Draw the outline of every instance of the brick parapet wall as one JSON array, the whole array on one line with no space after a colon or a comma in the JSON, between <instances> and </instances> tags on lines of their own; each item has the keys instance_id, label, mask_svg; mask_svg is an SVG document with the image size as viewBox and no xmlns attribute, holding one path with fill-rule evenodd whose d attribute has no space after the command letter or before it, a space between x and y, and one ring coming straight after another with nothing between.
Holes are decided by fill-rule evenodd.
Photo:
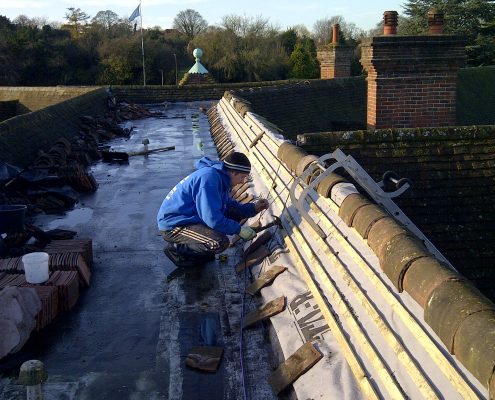
<instances>
[{"instance_id":1,"label":"brick parapet wall","mask_svg":"<svg viewBox=\"0 0 495 400\"><path fill-rule=\"evenodd\" d=\"M93 91L99 87L82 87L59 86L55 87L0 87L0 101L5 101L18 100L19 102L16 114L18 115L33 111L36 111L92 91Z\"/></svg>"},{"instance_id":2,"label":"brick parapet wall","mask_svg":"<svg viewBox=\"0 0 495 400\"><path fill-rule=\"evenodd\" d=\"M401 36L391 35L369 39L362 44L361 62L368 74L368 91L367 122L368 128L413 127L428 127L456 125L456 95L458 70L465 64L464 41L459 37L447 35L423 36Z\"/></svg>"},{"instance_id":3,"label":"brick parapet wall","mask_svg":"<svg viewBox=\"0 0 495 400\"><path fill-rule=\"evenodd\" d=\"M331 79L341 77L351 77L351 61L353 49L348 46L330 44L317 49L317 58L320 63L320 79Z\"/></svg>"},{"instance_id":4,"label":"brick parapet wall","mask_svg":"<svg viewBox=\"0 0 495 400\"><path fill-rule=\"evenodd\" d=\"M78 132L78 122L80 117L84 115L103 115L107 110L107 94L105 88L99 88L76 97L28 114L20 115L0 123L0 160L22 167L26 167L34 161L39 150L47 151L59 137L70 139Z\"/></svg>"},{"instance_id":5,"label":"brick parapet wall","mask_svg":"<svg viewBox=\"0 0 495 400\"><path fill-rule=\"evenodd\" d=\"M113 86L109 88L118 101L126 100L127 101L140 104L146 104L159 103L167 101L175 102L176 101L188 101L217 100L221 99L226 90L263 87L268 86L275 86L299 82L302 80L287 80L283 81L248 82L238 83L209 84L176 86L171 85L157 86L153 85L147 86Z\"/></svg>"}]
</instances>

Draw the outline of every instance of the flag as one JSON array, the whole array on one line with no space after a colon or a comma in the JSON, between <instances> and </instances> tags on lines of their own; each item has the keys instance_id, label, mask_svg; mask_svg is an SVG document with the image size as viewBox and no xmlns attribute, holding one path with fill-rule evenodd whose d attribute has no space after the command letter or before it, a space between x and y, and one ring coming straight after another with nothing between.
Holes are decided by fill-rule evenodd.
<instances>
[{"instance_id":1,"label":"flag","mask_svg":"<svg viewBox=\"0 0 495 400\"><path fill-rule=\"evenodd\" d=\"M140 17L140 5L138 5L136 9L135 9L131 15L128 20L131 21L132 21L138 17L139 15Z\"/></svg>"}]
</instances>

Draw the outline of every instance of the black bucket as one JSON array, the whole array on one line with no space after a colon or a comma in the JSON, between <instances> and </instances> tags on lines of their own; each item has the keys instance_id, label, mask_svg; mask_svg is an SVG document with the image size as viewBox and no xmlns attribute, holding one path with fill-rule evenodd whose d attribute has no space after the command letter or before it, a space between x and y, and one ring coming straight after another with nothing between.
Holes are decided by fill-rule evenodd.
<instances>
[{"instance_id":1,"label":"black bucket","mask_svg":"<svg viewBox=\"0 0 495 400\"><path fill-rule=\"evenodd\" d=\"M24 205L0 205L0 233L20 231L24 229L24 223L25 215L27 207Z\"/></svg>"}]
</instances>

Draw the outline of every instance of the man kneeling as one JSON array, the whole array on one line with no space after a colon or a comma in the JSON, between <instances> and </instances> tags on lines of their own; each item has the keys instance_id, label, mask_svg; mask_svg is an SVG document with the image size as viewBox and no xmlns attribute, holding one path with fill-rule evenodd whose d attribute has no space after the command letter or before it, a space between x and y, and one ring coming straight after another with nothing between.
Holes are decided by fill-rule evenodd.
<instances>
[{"instance_id":1,"label":"man kneeling","mask_svg":"<svg viewBox=\"0 0 495 400\"><path fill-rule=\"evenodd\" d=\"M204 157L197 162L197 170L180 181L168 194L163 201L157 216L157 224L162 236L169 244L165 250L166 255L179 267L183 267L195 265L201 262L214 259L216 253L220 253L229 247L228 235L239 234L243 240L251 240L256 234L253 229L241 226L239 222L242 218L249 218L268 208L268 201L264 199L246 204L241 204L230 197L230 189L240 183L244 182L251 170L251 165L248 159L243 153L233 152L222 161L214 161Z\"/></svg>"}]
</instances>

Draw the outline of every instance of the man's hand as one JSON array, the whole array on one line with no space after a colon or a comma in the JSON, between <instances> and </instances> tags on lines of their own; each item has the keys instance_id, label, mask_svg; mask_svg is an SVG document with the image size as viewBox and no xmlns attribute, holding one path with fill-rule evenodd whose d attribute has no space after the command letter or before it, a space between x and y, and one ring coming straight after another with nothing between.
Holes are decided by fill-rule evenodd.
<instances>
[{"instance_id":1,"label":"man's hand","mask_svg":"<svg viewBox=\"0 0 495 400\"><path fill-rule=\"evenodd\" d=\"M269 203L267 199L259 199L255 204L255 209L257 213L262 212L260 211L264 210L268 209L269 205Z\"/></svg>"},{"instance_id":2,"label":"man's hand","mask_svg":"<svg viewBox=\"0 0 495 400\"><path fill-rule=\"evenodd\" d=\"M252 228L248 227L242 227L240 231L239 236L245 241L247 241L253 239L256 235L256 233Z\"/></svg>"}]
</instances>

